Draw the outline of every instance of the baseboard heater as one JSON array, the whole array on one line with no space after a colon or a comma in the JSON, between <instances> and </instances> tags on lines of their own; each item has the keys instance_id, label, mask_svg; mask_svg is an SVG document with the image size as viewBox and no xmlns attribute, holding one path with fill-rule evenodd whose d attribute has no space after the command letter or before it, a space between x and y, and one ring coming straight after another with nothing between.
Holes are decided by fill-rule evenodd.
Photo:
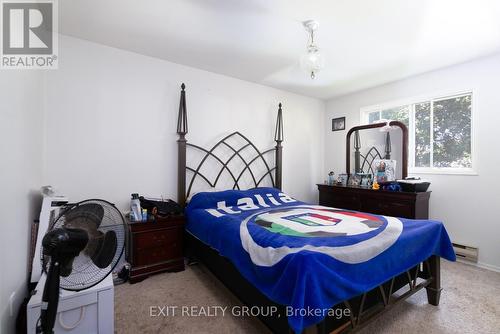
<instances>
[{"instance_id":1,"label":"baseboard heater","mask_svg":"<svg viewBox=\"0 0 500 334\"><path fill-rule=\"evenodd\" d=\"M478 259L478 248L470 246L460 244L456 243L452 243L455 252L457 256L457 258L477 263Z\"/></svg>"}]
</instances>

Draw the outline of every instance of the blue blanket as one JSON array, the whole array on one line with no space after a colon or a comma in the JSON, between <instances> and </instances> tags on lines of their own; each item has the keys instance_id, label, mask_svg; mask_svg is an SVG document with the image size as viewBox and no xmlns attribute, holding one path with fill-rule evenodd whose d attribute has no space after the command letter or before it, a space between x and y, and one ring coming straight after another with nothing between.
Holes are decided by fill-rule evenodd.
<instances>
[{"instance_id":1,"label":"blue blanket","mask_svg":"<svg viewBox=\"0 0 500 334\"><path fill-rule=\"evenodd\" d=\"M413 220L383 216L306 204L290 197L273 188L257 188L244 191L231 190L212 193L199 193L193 197L186 209L188 232L218 251L221 255L230 259L244 277L270 299L290 309L288 321L293 330L299 333L305 328L322 320L327 315L323 312L304 312L300 310L325 310L343 301L361 294L376 287L433 255L437 255L451 261L455 261L455 254L446 230L441 222L429 220Z\"/></svg>"}]
</instances>

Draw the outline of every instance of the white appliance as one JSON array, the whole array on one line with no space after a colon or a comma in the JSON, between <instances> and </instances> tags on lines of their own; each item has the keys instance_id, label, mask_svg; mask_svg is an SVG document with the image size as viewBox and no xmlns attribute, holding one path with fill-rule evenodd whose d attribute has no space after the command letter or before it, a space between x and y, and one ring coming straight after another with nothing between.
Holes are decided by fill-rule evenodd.
<instances>
[{"instance_id":1,"label":"white appliance","mask_svg":"<svg viewBox=\"0 0 500 334\"><path fill-rule=\"evenodd\" d=\"M60 289L60 296L54 333L59 334L63 333L80 334L114 334L114 288L111 273L102 281L93 287L77 292ZM27 334L35 334L38 320L40 316L40 308L46 277L42 269L41 255L42 239L47 232L51 224L57 217L60 211L68 202L68 197L56 195L51 186L44 186L42 190L43 197L36 243L33 259L30 282L36 285L35 294L31 296L27 306Z\"/></svg>"},{"instance_id":2,"label":"white appliance","mask_svg":"<svg viewBox=\"0 0 500 334\"><path fill-rule=\"evenodd\" d=\"M114 333L114 288L112 279L112 275L108 275L103 281L91 288L77 292L60 289L60 297L58 308L57 316L54 328L54 333L58 334L62 333L67 334L110 334ZM35 334L38 320L40 316L40 308L46 276L44 273L40 279L36 288L36 292L29 301L27 307L27 334Z\"/></svg>"}]
</instances>

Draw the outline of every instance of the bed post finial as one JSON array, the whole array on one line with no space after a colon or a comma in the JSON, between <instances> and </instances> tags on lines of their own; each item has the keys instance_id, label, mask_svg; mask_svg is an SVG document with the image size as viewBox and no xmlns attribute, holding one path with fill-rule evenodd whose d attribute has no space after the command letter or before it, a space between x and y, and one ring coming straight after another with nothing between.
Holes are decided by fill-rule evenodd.
<instances>
[{"instance_id":1,"label":"bed post finial","mask_svg":"<svg viewBox=\"0 0 500 334\"><path fill-rule=\"evenodd\" d=\"M179 204L183 207L185 206L186 196L186 147L187 141L184 136L188 133L187 117L187 113L185 91L185 85L186 84L182 83L181 87L181 91L177 127L177 133L179 137L177 141L178 147L178 180L177 199Z\"/></svg>"},{"instance_id":2,"label":"bed post finial","mask_svg":"<svg viewBox=\"0 0 500 334\"><path fill-rule=\"evenodd\" d=\"M181 136L183 136L188 133L187 116L186 100L185 95L185 85L186 84L182 83L181 88L181 94L179 107L178 118L177 129L177 133Z\"/></svg>"},{"instance_id":3,"label":"bed post finial","mask_svg":"<svg viewBox=\"0 0 500 334\"><path fill-rule=\"evenodd\" d=\"M282 105L280 102L279 105L277 119L275 133L275 140L279 145L283 140L283 129L282 110Z\"/></svg>"},{"instance_id":4,"label":"bed post finial","mask_svg":"<svg viewBox=\"0 0 500 334\"><path fill-rule=\"evenodd\" d=\"M275 184L274 186L278 189L282 190L282 146L281 144L284 138L283 133L282 105L282 103L279 103L278 113L277 117L275 133L275 139L276 143L275 150L276 148L275 159Z\"/></svg>"}]
</instances>

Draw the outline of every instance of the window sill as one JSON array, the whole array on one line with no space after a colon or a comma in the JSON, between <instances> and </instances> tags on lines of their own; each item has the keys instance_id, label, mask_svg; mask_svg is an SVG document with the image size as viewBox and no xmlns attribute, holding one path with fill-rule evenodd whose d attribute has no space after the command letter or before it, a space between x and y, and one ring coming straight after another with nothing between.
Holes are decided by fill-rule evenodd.
<instances>
[{"instance_id":1,"label":"window sill","mask_svg":"<svg viewBox=\"0 0 500 334\"><path fill-rule=\"evenodd\" d=\"M409 174L424 174L445 175L452 175L473 176L477 176L479 175L475 170L471 169L451 169L429 168L409 168Z\"/></svg>"}]
</instances>

